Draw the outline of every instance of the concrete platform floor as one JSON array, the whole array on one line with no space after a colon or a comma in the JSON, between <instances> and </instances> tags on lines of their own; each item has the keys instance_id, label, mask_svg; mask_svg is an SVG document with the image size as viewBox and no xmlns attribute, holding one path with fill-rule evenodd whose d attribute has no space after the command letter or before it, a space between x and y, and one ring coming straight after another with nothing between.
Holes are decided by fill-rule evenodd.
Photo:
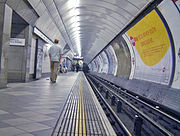
<instances>
[{"instance_id":1,"label":"concrete platform floor","mask_svg":"<svg viewBox=\"0 0 180 136\"><path fill-rule=\"evenodd\" d=\"M62 74L57 78L57 83L51 85L49 78L43 78L43 79L27 83L8 84L8 88L4 89L0 89L0 136L50 136L54 128L60 114L65 103L69 93L78 76L78 73L74 73L70 72L71 73Z\"/></svg>"}]
</instances>

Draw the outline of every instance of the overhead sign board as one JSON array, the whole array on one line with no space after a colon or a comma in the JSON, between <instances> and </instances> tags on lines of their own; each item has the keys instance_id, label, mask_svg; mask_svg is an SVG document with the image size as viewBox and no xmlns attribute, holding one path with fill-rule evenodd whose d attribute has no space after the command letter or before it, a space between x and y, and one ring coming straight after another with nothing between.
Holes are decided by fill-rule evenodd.
<instances>
[{"instance_id":1,"label":"overhead sign board","mask_svg":"<svg viewBox=\"0 0 180 136\"><path fill-rule=\"evenodd\" d=\"M48 36L46 36L39 30L35 27L34 26L33 31L34 33L41 38L46 42L50 44L51 45L53 45L52 41L51 41L46 37Z\"/></svg>"},{"instance_id":2,"label":"overhead sign board","mask_svg":"<svg viewBox=\"0 0 180 136\"><path fill-rule=\"evenodd\" d=\"M10 38L10 45L17 46L25 46L25 39L17 38Z\"/></svg>"}]
</instances>

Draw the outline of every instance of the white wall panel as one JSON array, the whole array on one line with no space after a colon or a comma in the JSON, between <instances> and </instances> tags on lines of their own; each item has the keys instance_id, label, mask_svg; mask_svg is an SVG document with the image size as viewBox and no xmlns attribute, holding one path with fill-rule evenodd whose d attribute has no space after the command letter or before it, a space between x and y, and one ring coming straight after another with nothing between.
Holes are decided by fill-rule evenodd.
<instances>
[{"instance_id":1,"label":"white wall panel","mask_svg":"<svg viewBox=\"0 0 180 136\"><path fill-rule=\"evenodd\" d=\"M108 73L109 66L107 56L104 51L101 53L101 55L103 59L103 66L102 73Z\"/></svg>"},{"instance_id":2,"label":"white wall panel","mask_svg":"<svg viewBox=\"0 0 180 136\"><path fill-rule=\"evenodd\" d=\"M49 73L50 71L50 60L49 56L48 51L50 47L50 45L46 44L43 46L43 53L42 66L42 73Z\"/></svg>"},{"instance_id":3,"label":"white wall panel","mask_svg":"<svg viewBox=\"0 0 180 136\"><path fill-rule=\"evenodd\" d=\"M180 36L179 38L180 34L180 14L178 10L174 4L171 0L164 0L158 7L160 11L166 20L167 22L173 37L174 44L175 48L175 59L176 57L175 63L176 65L175 69L175 73L173 82L172 87L175 88L180 89Z\"/></svg>"},{"instance_id":4,"label":"white wall panel","mask_svg":"<svg viewBox=\"0 0 180 136\"><path fill-rule=\"evenodd\" d=\"M34 67L35 61L35 56L36 44L36 40L33 36L32 38L31 49L30 62L30 67L29 74L34 74L34 70L35 66Z\"/></svg>"},{"instance_id":5,"label":"white wall panel","mask_svg":"<svg viewBox=\"0 0 180 136\"><path fill-rule=\"evenodd\" d=\"M133 79L134 75L135 67L135 57L134 50L133 50L131 42L129 40L128 36L125 34L122 35L122 36L126 42L128 46L130 52L131 58L131 70L130 74L129 79Z\"/></svg>"}]
</instances>

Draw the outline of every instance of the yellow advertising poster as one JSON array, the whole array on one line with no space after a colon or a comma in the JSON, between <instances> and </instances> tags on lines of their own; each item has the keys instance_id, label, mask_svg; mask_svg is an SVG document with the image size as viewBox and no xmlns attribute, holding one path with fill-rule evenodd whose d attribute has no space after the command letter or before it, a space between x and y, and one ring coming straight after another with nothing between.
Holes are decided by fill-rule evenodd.
<instances>
[{"instance_id":1,"label":"yellow advertising poster","mask_svg":"<svg viewBox=\"0 0 180 136\"><path fill-rule=\"evenodd\" d=\"M129 30L127 32L128 36L129 35L132 45L135 46L136 49L141 58L145 65L150 66L152 66L156 64L162 60L162 59L166 54L170 46L170 41L165 27L163 23L158 15L154 9L141 20Z\"/></svg>"}]
</instances>

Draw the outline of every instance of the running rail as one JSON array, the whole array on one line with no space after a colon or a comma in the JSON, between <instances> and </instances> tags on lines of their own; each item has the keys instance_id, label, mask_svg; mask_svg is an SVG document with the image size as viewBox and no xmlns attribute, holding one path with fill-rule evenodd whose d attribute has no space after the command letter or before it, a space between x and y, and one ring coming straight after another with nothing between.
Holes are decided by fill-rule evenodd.
<instances>
[{"instance_id":1,"label":"running rail","mask_svg":"<svg viewBox=\"0 0 180 136\"><path fill-rule=\"evenodd\" d=\"M103 84L103 85L106 89L110 91L111 93L112 94L118 98L119 99L126 104L140 115L141 115L141 117L149 122L154 126L160 130L160 132L167 136L174 136L174 134L173 134L160 125L154 121L149 117L146 115L141 111L126 100L111 90L110 88ZM92 76L90 77L92 78L97 82L102 85L102 83L96 79Z\"/></svg>"},{"instance_id":2,"label":"running rail","mask_svg":"<svg viewBox=\"0 0 180 136\"><path fill-rule=\"evenodd\" d=\"M138 97L140 96L137 95L135 96L130 93L126 92L129 90L126 91L126 89L124 89L124 92L121 87L117 88L118 87L110 86L112 87L110 88L119 89L118 91L120 91L128 96L141 103L147 106L153 110L159 113L168 118L172 120L178 124L180 124L180 120L177 119L170 115L169 115L166 113L154 107L148 103L147 103L142 100L137 98ZM105 82L107 82L106 80L101 79L100 77L96 76L96 78L99 78L97 79L102 81L103 80ZM109 84L111 85L113 84L111 84L108 82Z\"/></svg>"},{"instance_id":3,"label":"running rail","mask_svg":"<svg viewBox=\"0 0 180 136\"><path fill-rule=\"evenodd\" d=\"M123 123L116 114L106 101L103 97L99 92L97 88L94 84L89 78L88 76L87 78L91 85L96 94L98 94L98 95L109 110L110 111L112 116L116 119L116 121L120 126L121 127L123 132L124 132L126 136L132 136L132 135Z\"/></svg>"}]
</instances>

